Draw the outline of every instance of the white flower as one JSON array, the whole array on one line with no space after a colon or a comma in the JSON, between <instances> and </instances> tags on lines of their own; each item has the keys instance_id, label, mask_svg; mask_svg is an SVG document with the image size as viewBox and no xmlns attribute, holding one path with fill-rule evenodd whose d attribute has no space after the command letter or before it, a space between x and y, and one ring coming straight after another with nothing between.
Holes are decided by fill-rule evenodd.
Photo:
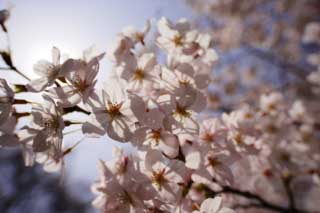
<instances>
[{"instance_id":1,"label":"white flower","mask_svg":"<svg viewBox=\"0 0 320 213\"><path fill-rule=\"evenodd\" d=\"M193 67L186 63L182 63L182 64L175 65L171 65L172 69L164 67L162 68L161 77L164 82L165 85L169 90L174 91L174 89L183 87L187 87L191 86L198 89L203 89L207 87L209 83L209 76L206 74L199 74L194 71Z\"/></svg>"},{"instance_id":2,"label":"white flower","mask_svg":"<svg viewBox=\"0 0 320 213\"><path fill-rule=\"evenodd\" d=\"M211 146L217 146L221 145L224 141L226 137L226 128L223 126L221 121L220 120L215 118L210 118L212 119L207 119L201 122L199 137L199 138L202 143L202 145L208 144Z\"/></svg>"},{"instance_id":3,"label":"white flower","mask_svg":"<svg viewBox=\"0 0 320 213\"><path fill-rule=\"evenodd\" d=\"M183 162L178 160L170 160L163 156L161 152L154 150L150 150L146 153L143 172L149 177L151 181L153 186L158 192L159 196L161 200L165 200L169 202L173 202L180 199L182 192L182 188L179 184L184 183L186 178L187 172L186 168Z\"/></svg>"},{"instance_id":4,"label":"white flower","mask_svg":"<svg viewBox=\"0 0 320 213\"><path fill-rule=\"evenodd\" d=\"M201 112L205 108L206 104L206 98L203 93L190 87L183 87L176 90L174 95L172 96L171 103L172 110L165 118L164 124L166 128L176 134L184 133L197 134L199 133L199 125L196 118L197 114Z\"/></svg>"},{"instance_id":5,"label":"white flower","mask_svg":"<svg viewBox=\"0 0 320 213\"><path fill-rule=\"evenodd\" d=\"M216 52L212 47L211 49L211 41L212 43L211 36L208 34L198 34L198 35L195 41L186 45L186 46L182 51L183 53L184 54L180 56L183 57L179 60L186 62L191 62L193 65L198 67L201 64L208 65L206 66L212 67L213 63L218 59L218 56ZM200 69L201 65L197 70L201 71ZM197 61L196 65L193 63Z\"/></svg>"},{"instance_id":6,"label":"white flower","mask_svg":"<svg viewBox=\"0 0 320 213\"><path fill-rule=\"evenodd\" d=\"M66 78L68 85L60 87L56 87L52 88L48 91L51 97L57 99L58 103L64 107L69 107L77 105L81 102L91 104L91 99L94 98L94 87L96 83L96 76L99 70L99 61L103 58L104 54L99 55L94 57L89 56L91 49L87 49L89 50L84 51L83 58L78 60L72 59L67 60L64 65L66 71L67 69Z\"/></svg>"},{"instance_id":7,"label":"white flower","mask_svg":"<svg viewBox=\"0 0 320 213\"><path fill-rule=\"evenodd\" d=\"M113 62L117 65L123 65L127 63L132 63L133 59L134 61L134 57L132 51L132 50L134 47L134 42L128 37L121 34L117 36L116 41L109 51L107 51L108 55L112 62Z\"/></svg>"},{"instance_id":8,"label":"white flower","mask_svg":"<svg viewBox=\"0 0 320 213\"><path fill-rule=\"evenodd\" d=\"M92 202L93 207L99 208L106 213L133 213L144 212L144 202L143 204L144 195L141 190L143 187L130 179L125 179L125 182L121 183L113 176L111 172L101 160L99 164L100 174L100 180L96 181L92 186L92 192L99 196Z\"/></svg>"},{"instance_id":9,"label":"white flower","mask_svg":"<svg viewBox=\"0 0 320 213\"><path fill-rule=\"evenodd\" d=\"M31 127L27 127L19 131L18 135L21 140L27 154L45 152L56 161L60 161L61 158L63 133L62 132L64 128L64 122L62 118L62 114L61 110L49 96L43 96L44 100L43 105L34 105L32 109L32 123ZM34 158L31 156L26 156L27 159Z\"/></svg>"},{"instance_id":10,"label":"white flower","mask_svg":"<svg viewBox=\"0 0 320 213\"><path fill-rule=\"evenodd\" d=\"M263 113L265 113L273 115L277 114L280 109L282 108L283 98L282 94L281 94L277 92L274 92L267 95L265 94L260 97L260 108Z\"/></svg>"},{"instance_id":11,"label":"white flower","mask_svg":"<svg viewBox=\"0 0 320 213\"><path fill-rule=\"evenodd\" d=\"M178 154L179 150L179 143L177 137L171 133L162 129L161 129L156 130L145 127L143 127L136 130L133 136L132 141L133 144L141 148L147 148L157 149L162 152L167 156L171 158L175 158Z\"/></svg>"},{"instance_id":12,"label":"white flower","mask_svg":"<svg viewBox=\"0 0 320 213\"><path fill-rule=\"evenodd\" d=\"M99 105L94 107L88 122L84 124L82 129L84 133L93 134L103 135L107 132L109 137L113 139L121 142L125 142L129 141L131 137L135 127L135 123L137 120L131 108L131 104L134 99L127 97L122 88L118 84L110 82L106 87L108 88L102 91L102 100Z\"/></svg>"},{"instance_id":13,"label":"white flower","mask_svg":"<svg viewBox=\"0 0 320 213\"><path fill-rule=\"evenodd\" d=\"M31 81L27 86L28 90L32 92L39 92L43 90L47 87L52 85L59 76L61 76L62 71L62 66L60 63L60 52L58 48L54 47L52 49L52 62L50 62L46 60L41 60L37 62L34 66L34 70L36 74L40 76L40 78Z\"/></svg>"},{"instance_id":14,"label":"white flower","mask_svg":"<svg viewBox=\"0 0 320 213\"><path fill-rule=\"evenodd\" d=\"M158 30L160 34L161 35L157 38L157 42L160 47L164 49L168 52L174 54L180 54L184 46L188 44L193 42L196 38L197 36L197 32L195 31L190 30L190 25L185 19L181 19L175 24L172 23L164 17L159 20L158 25Z\"/></svg>"},{"instance_id":15,"label":"white flower","mask_svg":"<svg viewBox=\"0 0 320 213\"><path fill-rule=\"evenodd\" d=\"M135 28L131 26L127 27L122 31L123 35L124 35L130 38L134 43L138 43L139 42L143 45L145 45L145 38L147 34L150 30L151 26L151 22L152 21L148 20L142 31L140 31Z\"/></svg>"},{"instance_id":16,"label":"white flower","mask_svg":"<svg viewBox=\"0 0 320 213\"><path fill-rule=\"evenodd\" d=\"M116 70L120 71L120 77L124 79L128 82L128 89L131 91L141 91L141 89L147 90L153 87L155 87L155 84L158 84L159 78L160 70L156 68L156 58L154 54L152 53L145 53L135 60L133 64L129 64L126 66L120 67Z\"/></svg>"}]
</instances>

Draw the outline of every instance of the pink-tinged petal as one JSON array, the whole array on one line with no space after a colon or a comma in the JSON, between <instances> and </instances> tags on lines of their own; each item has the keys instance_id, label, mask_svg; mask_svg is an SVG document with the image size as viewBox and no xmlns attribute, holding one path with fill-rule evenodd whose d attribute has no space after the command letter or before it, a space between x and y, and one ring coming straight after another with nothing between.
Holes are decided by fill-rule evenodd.
<instances>
[{"instance_id":1,"label":"pink-tinged petal","mask_svg":"<svg viewBox=\"0 0 320 213\"><path fill-rule=\"evenodd\" d=\"M159 20L158 25L158 30L161 35L168 38L173 38L180 33L177 32L179 31L174 30L170 28L171 23L165 18L163 17Z\"/></svg>"},{"instance_id":2,"label":"pink-tinged petal","mask_svg":"<svg viewBox=\"0 0 320 213\"><path fill-rule=\"evenodd\" d=\"M152 171L153 171L153 166L159 162L163 159L162 153L156 150L149 150L146 155L145 158L145 166L147 170Z\"/></svg>"},{"instance_id":3,"label":"pink-tinged petal","mask_svg":"<svg viewBox=\"0 0 320 213\"><path fill-rule=\"evenodd\" d=\"M171 96L173 95L165 94L167 95L162 95L158 97L157 102L159 104L160 108L160 110L167 114L171 113L175 108L176 110L176 106L175 97Z\"/></svg>"},{"instance_id":4,"label":"pink-tinged petal","mask_svg":"<svg viewBox=\"0 0 320 213\"><path fill-rule=\"evenodd\" d=\"M176 74L171 70L165 67L162 67L161 73L161 77L163 81L168 88L172 90L173 89L179 86L179 84Z\"/></svg>"},{"instance_id":5,"label":"pink-tinged petal","mask_svg":"<svg viewBox=\"0 0 320 213\"><path fill-rule=\"evenodd\" d=\"M198 31L196 30L190 30L192 31L188 31L185 36L185 40L187 43L191 43L195 41L197 39L198 35Z\"/></svg>"},{"instance_id":6,"label":"pink-tinged petal","mask_svg":"<svg viewBox=\"0 0 320 213\"><path fill-rule=\"evenodd\" d=\"M130 108L132 111L134 115L139 121L143 121L144 119L145 114L147 109L146 110L146 105L144 101L141 97L136 95L132 95L131 97L130 95Z\"/></svg>"},{"instance_id":7,"label":"pink-tinged petal","mask_svg":"<svg viewBox=\"0 0 320 213\"><path fill-rule=\"evenodd\" d=\"M196 112L198 112L198 113L202 111L206 108L207 104L207 96L203 93L199 91L197 91L196 99L195 99L194 103L190 108Z\"/></svg>"},{"instance_id":8,"label":"pink-tinged petal","mask_svg":"<svg viewBox=\"0 0 320 213\"><path fill-rule=\"evenodd\" d=\"M206 74L198 74L200 75L196 75L195 78L195 82L198 89L203 89L207 88L207 87L209 84L210 80L210 76Z\"/></svg>"},{"instance_id":9,"label":"pink-tinged petal","mask_svg":"<svg viewBox=\"0 0 320 213\"><path fill-rule=\"evenodd\" d=\"M176 69L177 71L189 76L193 78L193 77L195 73L192 66L186 63L182 63L184 64L179 64L177 68Z\"/></svg>"},{"instance_id":10,"label":"pink-tinged petal","mask_svg":"<svg viewBox=\"0 0 320 213\"><path fill-rule=\"evenodd\" d=\"M44 100L43 104L44 110L47 114L54 115L58 115L62 113L59 110L59 109L53 99L49 96L45 94L42 95L42 96Z\"/></svg>"},{"instance_id":11,"label":"pink-tinged petal","mask_svg":"<svg viewBox=\"0 0 320 213\"><path fill-rule=\"evenodd\" d=\"M222 198L220 197L216 197L213 199L214 198L209 198L202 202L201 207L200 205L201 212L210 213L217 213L221 206L222 202Z\"/></svg>"},{"instance_id":12,"label":"pink-tinged petal","mask_svg":"<svg viewBox=\"0 0 320 213\"><path fill-rule=\"evenodd\" d=\"M200 44L201 47L205 48L209 48L211 43L211 36L208 34L201 34L197 37L199 38L197 39L199 44Z\"/></svg>"},{"instance_id":13,"label":"pink-tinged petal","mask_svg":"<svg viewBox=\"0 0 320 213\"><path fill-rule=\"evenodd\" d=\"M76 60L72 59L68 59L61 65L61 69L59 74L64 77L70 74L68 73L75 69L76 65L75 62L76 64Z\"/></svg>"},{"instance_id":14,"label":"pink-tinged petal","mask_svg":"<svg viewBox=\"0 0 320 213\"><path fill-rule=\"evenodd\" d=\"M156 64L156 58L154 54L152 53L146 53L142 55L139 59L138 66L145 71L149 71L153 69Z\"/></svg>"},{"instance_id":15,"label":"pink-tinged petal","mask_svg":"<svg viewBox=\"0 0 320 213\"><path fill-rule=\"evenodd\" d=\"M169 166L168 164L169 170L167 174L166 172L166 177L171 181L169 182L179 183L183 183L187 175L187 170L183 162L179 160L170 160Z\"/></svg>"},{"instance_id":16,"label":"pink-tinged petal","mask_svg":"<svg viewBox=\"0 0 320 213\"><path fill-rule=\"evenodd\" d=\"M50 76L52 69L53 71L54 65L48 61L44 60L41 60L39 61L33 66L34 72L38 75L42 77L46 77Z\"/></svg>"},{"instance_id":17,"label":"pink-tinged petal","mask_svg":"<svg viewBox=\"0 0 320 213\"><path fill-rule=\"evenodd\" d=\"M195 119L191 117L187 117L180 121L182 122L180 123L182 127L181 130L183 132L193 134L198 134L199 132L199 125L198 123ZM178 131L179 133L179 130Z\"/></svg>"},{"instance_id":18,"label":"pink-tinged petal","mask_svg":"<svg viewBox=\"0 0 320 213\"><path fill-rule=\"evenodd\" d=\"M145 142L147 135L147 131L150 129L146 127L142 127L142 128L137 129L134 133L131 140L132 144L136 146L140 146Z\"/></svg>"},{"instance_id":19,"label":"pink-tinged petal","mask_svg":"<svg viewBox=\"0 0 320 213\"><path fill-rule=\"evenodd\" d=\"M81 96L79 92L74 88L70 86L66 86L62 87L59 87L51 88L48 92L51 97L55 98L62 107L69 107L77 105L81 100Z\"/></svg>"},{"instance_id":20,"label":"pink-tinged petal","mask_svg":"<svg viewBox=\"0 0 320 213\"><path fill-rule=\"evenodd\" d=\"M43 91L48 85L49 87L49 79L46 77L42 77L38 79L36 79L31 81L29 85L28 83L27 86L26 86L28 90L28 91L33 92L38 92Z\"/></svg>"},{"instance_id":21,"label":"pink-tinged petal","mask_svg":"<svg viewBox=\"0 0 320 213\"><path fill-rule=\"evenodd\" d=\"M189 31L190 29L190 23L186 18L182 18L180 19L179 19L177 23L176 23L174 27L180 31L185 32Z\"/></svg>"},{"instance_id":22,"label":"pink-tinged petal","mask_svg":"<svg viewBox=\"0 0 320 213\"><path fill-rule=\"evenodd\" d=\"M105 128L97 121L93 118L94 119L89 119L89 121L83 124L82 127L82 131L84 134L88 134L89 136L96 137L100 137L102 135L106 134ZM95 117L92 115L90 115L90 117Z\"/></svg>"},{"instance_id":23,"label":"pink-tinged petal","mask_svg":"<svg viewBox=\"0 0 320 213\"><path fill-rule=\"evenodd\" d=\"M150 109L145 112L142 120L141 121L143 124L152 129L156 129L155 130L159 129L163 127L163 120L165 116L159 109L155 108L154 109Z\"/></svg>"},{"instance_id":24,"label":"pink-tinged petal","mask_svg":"<svg viewBox=\"0 0 320 213\"><path fill-rule=\"evenodd\" d=\"M161 139L162 139L159 145L159 147L164 153L166 155L171 158L175 158L178 155L179 151L179 144L176 136L167 132L163 132L162 134L161 132Z\"/></svg>"},{"instance_id":25,"label":"pink-tinged petal","mask_svg":"<svg viewBox=\"0 0 320 213\"><path fill-rule=\"evenodd\" d=\"M122 142L127 142L131 139L132 135L132 132L130 131L130 127L128 126L126 122L125 122L121 119L116 119L112 121L107 128L107 132L109 137L117 141Z\"/></svg>"},{"instance_id":26,"label":"pink-tinged petal","mask_svg":"<svg viewBox=\"0 0 320 213\"><path fill-rule=\"evenodd\" d=\"M60 52L58 48L57 47L53 47L52 50L52 61L54 65L59 65L60 61Z\"/></svg>"},{"instance_id":27,"label":"pink-tinged petal","mask_svg":"<svg viewBox=\"0 0 320 213\"><path fill-rule=\"evenodd\" d=\"M189 153L185 156L186 160L186 164L185 162L186 167L190 168L191 169L198 169L200 165L201 161L201 156L200 152L196 151L194 151Z\"/></svg>"},{"instance_id":28,"label":"pink-tinged petal","mask_svg":"<svg viewBox=\"0 0 320 213\"><path fill-rule=\"evenodd\" d=\"M218 60L219 57L218 56L217 52L215 51L216 50L211 49L207 50L207 51L205 55L205 58L204 59L206 63L210 64Z\"/></svg>"}]
</instances>

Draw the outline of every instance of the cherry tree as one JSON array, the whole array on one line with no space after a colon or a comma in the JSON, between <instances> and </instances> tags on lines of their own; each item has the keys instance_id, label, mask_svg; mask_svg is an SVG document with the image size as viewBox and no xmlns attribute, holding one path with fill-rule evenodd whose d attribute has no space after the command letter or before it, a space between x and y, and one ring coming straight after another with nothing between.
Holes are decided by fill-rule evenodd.
<instances>
[{"instance_id":1,"label":"cherry tree","mask_svg":"<svg viewBox=\"0 0 320 213\"><path fill-rule=\"evenodd\" d=\"M82 132L85 136L80 142L90 137L99 137L105 135L120 143L130 143L134 152L126 153L120 148L115 147L113 160L97 162L100 175L92 186L92 191L95 195L92 205L104 212L198 212L202 213L257 212L317 212L316 204L320 197L320 146L318 110L319 105L319 70L310 73L303 81L309 92L310 102L295 91L289 94L274 86L260 84L258 79L250 75L254 95L243 93L242 97L227 95L235 89L232 84L241 80L231 72L219 74L214 72L222 54L221 42L229 42L222 32L205 31L185 19L173 22L164 17L156 21L147 21L143 29L128 27L118 34L112 47L107 47L104 53L94 53L92 48L84 50L82 58L61 59L58 47L52 47L52 62L41 60L35 64L34 71L39 77L31 80L13 65L10 49L2 51L1 55L8 69L25 78L27 84L11 85L3 78L0 82L0 147L22 147L26 166L31 166L38 161L47 172L59 171L63 172L65 156L73 152L78 142L68 148L64 143L65 129L70 126L80 124ZM319 42L319 23L307 23L300 42ZM112 70L101 88L97 86L97 75L100 70L100 61L106 59L112 63ZM36 103L16 97L18 93L41 94L42 102ZM215 104L211 87L222 87L226 93ZM73 112L83 113L87 119L83 122L71 120L68 115ZM5 23L9 16L7 9L0 12L0 23L6 33ZM222 4L222 1L213 1L212 9L232 7L234 2ZM21 104L32 105L32 112L18 112L15 107ZM15 128L21 117L29 117L30 123L21 128ZM245 11L239 14L246 16L256 4L243 5ZM319 66L318 53L313 53L313 61ZM243 37L234 34L237 44ZM238 12L231 8L225 14ZM227 28L239 25L230 25L226 17ZM216 34L221 36L220 44L216 39ZM286 69L295 70L286 63ZM197 8L203 9L200 0ZM154 28L156 35L150 33Z\"/></svg>"}]
</instances>

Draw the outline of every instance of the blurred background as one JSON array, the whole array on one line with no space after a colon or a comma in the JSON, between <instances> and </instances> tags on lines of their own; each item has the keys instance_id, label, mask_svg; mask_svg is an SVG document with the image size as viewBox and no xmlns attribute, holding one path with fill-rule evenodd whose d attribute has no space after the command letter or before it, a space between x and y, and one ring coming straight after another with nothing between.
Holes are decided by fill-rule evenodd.
<instances>
[{"instance_id":1,"label":"blurred background","mask_svg":"<svg viewBox=\"0 0 320 213\"><path fill-rule=\"evenodd\" d=\"M193 13L183 0L129 0L79 0L75 1L55 0L12 0L8 1L0 0L0 9L10 9L11 15L6 24L9 33L13 61L17 68L33 79L33 66L39 59L46 59L51 60L51 49L54 45L59 48L61 52L75 58L82 56L82 51L93 45L101 52L106 51L115 39L115 36L125 27L131 25L141 29L148 19L156 20L163 16L176 20L182 17L191 18ZM66 157L66 173L63 178L63 182L59 181L59 174L54 175L45 173L39 165L34 168L24 168L20 152L12 149L12 153L7 149L1 149L0 156L0 212L95 212L90 203L93 197L90 191L90 186L98 175L97 164L98 159L108 160L112 158L112 149L114 145L127 147L126 146L112 141L106 137L97 140L86 140L77 147L76 151ZM102 62L100 76L105 78L110 69L109 61L105 59ZM9 72L1 72L1 75L10 75L11 83L25 83L21 77ZM66 138L66 143L73 144L81 136L73 134ZM0 47L5 50L7 46L5 34L1 34ZM26 189L21 192L21 187Z\"/></svg>"},{"instance_id":2,"label":"blurred background","mask_svg":"<svg viewBox=\"0 0 320 213\"><path fill-rule=\"evenodd\" d=\"M33 64L39 60L51 58L51 48L55 46L71 57L81 57L83 50L94 44L101 53L109 48L117 35L124 27L131 25L141 29L149 18L155 23L162 15L174 21L184 17L192 20L194 25L211 34L214 39L214 46L218 52L220 58L214 69L214 73L208 93L210 109L216 112L230 111L243 102L252 103L257 99L257 95L274 87L289 95L292 94L306 100L314 109L319 111L312 98L317 97L312 89L314 82L310 83L308 76L312 71L316 71L320 61L319 50L320 32L319 23L320 5L318 0L249 0L245 1L231 0L125 0L80 0L76 1L56 0L14 0L8 1L0 0L0 9L9 8L12 15L6 24L8 29L13 61L16 67L28 76L33 77ZM45 174L40 166L25 169L22 165L21 153L17 150L0 149L0 212L94 212L90 205L91 200L90 185L98 175L96 164L98 159L111 160L113 145L120 145L130 151L130 146L113 142L106 137L98 139L87 139L81 143L72 154L66 156L66 171L62 183L59 175ZM103 80L112 67L105 58L102 63L99 79ZM23 83L23 78L1 71L0 75L11 75L12 83ZM68 135L65 139L66 144L73 144L80 136ZM7 49L6 36L1 33L0 48Z\"/></svg>"}]
</instances>

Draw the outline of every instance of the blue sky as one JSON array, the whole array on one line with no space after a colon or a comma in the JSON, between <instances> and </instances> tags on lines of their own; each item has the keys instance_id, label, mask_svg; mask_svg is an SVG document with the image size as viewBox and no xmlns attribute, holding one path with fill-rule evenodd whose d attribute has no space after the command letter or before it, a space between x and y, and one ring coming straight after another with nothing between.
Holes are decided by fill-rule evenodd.
<instances>
[{"instance_id":1,"label":"blue sky","mask_svg":"<svg viewBox=\"0 0 320 213\"><path fill-rule=\"evenodd\" d=\"M121 31L124 26L132 25L142 29L147 19L152 18L159 19L162 15L174 20L184 17L191 18L192 14L189 8L184 4L183 0L71 0L13 0L8 3L13 5L12 14L8 24L14 62L17 67L29 76L34 77L32 69L34 63L40 59L51 59L51 46L57 46L63 53L67 53L72 57L80 57L83 49L95 44L99 50L104 51L108 48L115 38L116 34ZM92 182L97 175L97 170L96 163L98 159L110 159L112 146L116 144L106 137L98 140L86 140L66 159L67 169L68 184L72 185L73 180L89 181ZM107 60L104 60L101 68L103 73L107 73L109 68ZM72 136L67 140L75 141L78 137ZM10 1L3 1L1 7Z\"/></svg>"}]
</instances>

